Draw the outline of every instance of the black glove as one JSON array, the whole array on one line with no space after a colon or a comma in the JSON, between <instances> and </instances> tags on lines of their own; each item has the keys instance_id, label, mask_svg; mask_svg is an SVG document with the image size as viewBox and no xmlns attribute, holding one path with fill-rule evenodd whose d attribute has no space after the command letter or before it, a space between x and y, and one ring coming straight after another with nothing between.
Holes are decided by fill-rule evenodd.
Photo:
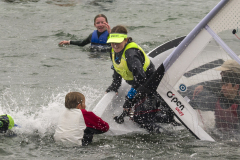
<instances>
[{"instance_id":1,"label":"black glove","mask_svg":"<svg viewBox=\"0 0 240 160\"><path fill-rule=\"evenodd\" d=\"M107 89L106 91L107 93L111 91L118 92L118 87L113 85L110 85Z\"/></svg>"},{"instance_id":2,"label":"black glove","mask_svg":"<svg viewBox=\"0 0 240 160\"><path fill-rule=\"evenodd\" d=\"M119 116L116 116L113 118L116 123L121 124L124 122L124 118Z\"/></svg>"},{"instance_id":3,"label":"black glove","mask_svg":"<svg viewBox=\"0 0 240 160\"><path fill-rule=\"evenodd\" d=\"M128 111L124 111L118 116L116 116L113 118L116 123L121 124L124 122L124 117L128 115Z\"/></svg>"}]
</instances>

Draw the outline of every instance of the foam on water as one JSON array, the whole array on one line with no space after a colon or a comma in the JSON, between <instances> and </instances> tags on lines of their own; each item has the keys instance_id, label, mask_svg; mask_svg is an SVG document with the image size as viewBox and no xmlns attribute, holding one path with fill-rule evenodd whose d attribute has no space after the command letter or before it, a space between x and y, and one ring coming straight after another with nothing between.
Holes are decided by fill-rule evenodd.
<instances>
[{"instance_id":1,"label":"foam on water","mask_svg":"<svg viewBox=\"0 0 240 160\"><path fill-rule=\"evenodd\" d=\"M8 114L12 116L15 122L19 126L12 129L18 134L32 134L36 132L41 136L45 136L48 133L53 134L58 121L59 117L63 111L64 107L65 96L69 91L64 91L58 94L54 94L50 97L46 97L46 105L34 106L30 106L26 103L28 103L35 100L30 100L29 97L25 97L28 101L25 101L25 104L20 104L17 100L21 97L13 97L12 93L10 89L5 89L7 90L3 91L4 97L0 106L0 114ZM92 88L88 86L83 86L82 88L78 88L75 90L82 93L85 95L86 101L87 110L91 110L92 106L94 106L97 100L101 97L103 93L99 90ZM21 90L22 94L26 96L25 91ZM35 109L33 112L33 107L37 107ZM25 105L23 106L20 105Z\"/></svg>"},{"instance_id":2,"label":"foam on water","mask_svg":"<svg viewBox=\"0 0 240 160\"><path fill-rule=\"evenodd\" d=\"M58 122L58 120L64 109L65 108L64 103L66 94L71 91L63 91L59 93L54 93L50 96L43 97L44 100L44 104L38 104L34 105L34 102L37 101L34 96L32 97L31 93L28 89L19 91L19 95L18 97L13 94L13 88L6 88L3 92L2 100L0 106L0 114L8 114L12 116L15 122L18 126L13 128L12 131L19 135L25 134L28 135L35 135L36 133L41 137L48 135L53 135ZM110 135L119 135L137 132L143 133L147 133L144 129L140 128L135 124L126 116L124 124L118 124L113 121L113 117L109 116L112 111L110 110L108 116L104 116L103 119L110 124L110 130L105 134ZM90 111L94 108L97 102L101 99L104 94L101 89L95 89L88 86L84 86L75 90L84 94L86 99L86 109ZM123 109L119 106L119 110Z\"/></svg>"}]
</instances>

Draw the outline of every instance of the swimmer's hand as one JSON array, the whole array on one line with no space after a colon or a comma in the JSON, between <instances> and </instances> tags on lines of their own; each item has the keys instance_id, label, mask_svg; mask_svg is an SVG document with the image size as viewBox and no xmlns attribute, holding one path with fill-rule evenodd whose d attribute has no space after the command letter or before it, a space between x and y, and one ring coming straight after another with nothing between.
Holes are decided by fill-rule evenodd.
<instances>
[{"instance_id":1,"label":"swimmer's hand","mask_svg":"<svg viewBox=\"0 0 240 160\"><path fill-rule=\"evenodd\" d=\"M111 28L109 24L105 22L104 23L105 25L109 34L111 33Z\"/></svg>"},{"instance_id":2,"label":"swimmer's hand","mask_svg":"<svg viewBox=\"0 0 240 160\"><path fill-rule=\"evenodd\" d=\"M196 87L193 94L193 98L192 99L196 98L194 97L196 96L202 92L203 91L203 87L204 86L200 85Z\"/></svg>"},{"instance_id":3,"label":"swimmer's hand","mask_svg":"<svg viewBox=\"0 0 240 160\"><path fill-rule=\"evenodd\" d=\"M120 124L124 123L124 121L123 117L116 116L113 118L116 123Z\"/></svg>"},{"instance_id":4,"label":"swimmer's hand","mask_svg":"<svg viewBox=\"0 0 240 160\"><path fill-rule=\"evenodd\" d=\"M69 41L63 40L65 41L61 41L59 44L59 46L68 45L70 45L70 39Z\"/></svg>"},{"instance_id":5,"label":"swimmer's hand","mask_svg":"<svg viewBox=\"0 0 240 160\"><path fill-rule=\"evenodd\" d=\"M111 92L109 91L114 91L116 94L117 96L118 92L118 88L112 84L112 85L109 86L105 92L106 93Z\"/></svg>"},{"instance_id":6,"label":"swimmer's hand","mask_svg":"<svg viewBox=\"0 0 240 160\"><path fill-rule=\"evenodd\" d=\"M123 110L123 112L118 116L116 116L113 118L116 123L120 124L124 123L124 117L129 115L129 111L130 111L128 108L127 110Z\"/></svg>"}]
</instances>

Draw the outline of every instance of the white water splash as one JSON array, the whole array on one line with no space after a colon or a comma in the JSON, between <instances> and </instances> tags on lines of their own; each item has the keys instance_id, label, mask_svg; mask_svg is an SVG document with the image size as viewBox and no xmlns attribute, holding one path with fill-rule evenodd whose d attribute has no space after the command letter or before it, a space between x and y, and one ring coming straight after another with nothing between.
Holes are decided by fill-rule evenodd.
<instances>
[{"instance_id":1,"label":"white water splash","mask_svg":"<svg viewBox=\"0 0 240 160\"><path fill-rule=\"evenodd\" d=\"M49 97L45 97L46 102L42 102L42 105L38 106L32 106L32 103L28 103L35 100L29 98L31 97L23 92L22 90L21 94L23 94L25 98L25 102L23 104L23 97L20 101L18 97L14 97L12 92L10 89L6 89L3 94L5 98L2 98L2 102L0 106L0 114L8 114L12 116L15 122L19 127L14 127L12 130L18 134L32 134L36 132L41 136L43 136L48 133L53 134L58 121L58 119L62 112L65 107L64 105L65 99L66 94L71 91L64 91L55 95L54 93ZM85 95L86 101L87 110L91 110L92 106L93 106L97 103L96 100L100 99L103 94L105 94L98 90L92 88L88 86L84 86L81 88L77 88L75 91L83 93Z\"/></svg>"}]
</instances>

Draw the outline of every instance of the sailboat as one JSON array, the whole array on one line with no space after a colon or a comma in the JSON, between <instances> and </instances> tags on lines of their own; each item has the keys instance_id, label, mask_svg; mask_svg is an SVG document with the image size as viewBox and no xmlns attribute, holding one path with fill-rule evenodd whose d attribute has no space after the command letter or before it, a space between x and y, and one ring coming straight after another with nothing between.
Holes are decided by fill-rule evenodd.
<instances>
[{"instance_id":1,"label":"sailboat","mask_svg":"<svg viewBox=\"0 0 240 160\"><path fill-rule=\"evenodd\" d=\"M160 46L151 51L148 55L156 66L156 68L161 65L164 67L164 72L159 80L160 82L157 91L172 110L174 112L175 116L197 139L209 141L214 141L220 138L232 138L232 135L236 135L236 131L226 131L228 132L219 131L216 127L216 120L214 106L214 101L217 97L219 93L219 87L221 87L221 77L220 72L215 69L228 60L233 60L240 64L240 60L237 54L239 51L239 41L234 35L238 31L240 20L240 13L238 10L240 7L240 0L221 0L196 26L186 37L181 37ZM109 122L114 115L118 115L122 110L122 105L126 94L130 87L123 80L118 96L111 92L106 94L92 111L96 114ZM114 122L109 123L116 132L138 131L142 129L136 127L135 127L131 120L119 125ZM193 96L195 88L200 85L204 85L208 83L210 84L203 92L196 97Z\"/></svg>"}]
</instances>

